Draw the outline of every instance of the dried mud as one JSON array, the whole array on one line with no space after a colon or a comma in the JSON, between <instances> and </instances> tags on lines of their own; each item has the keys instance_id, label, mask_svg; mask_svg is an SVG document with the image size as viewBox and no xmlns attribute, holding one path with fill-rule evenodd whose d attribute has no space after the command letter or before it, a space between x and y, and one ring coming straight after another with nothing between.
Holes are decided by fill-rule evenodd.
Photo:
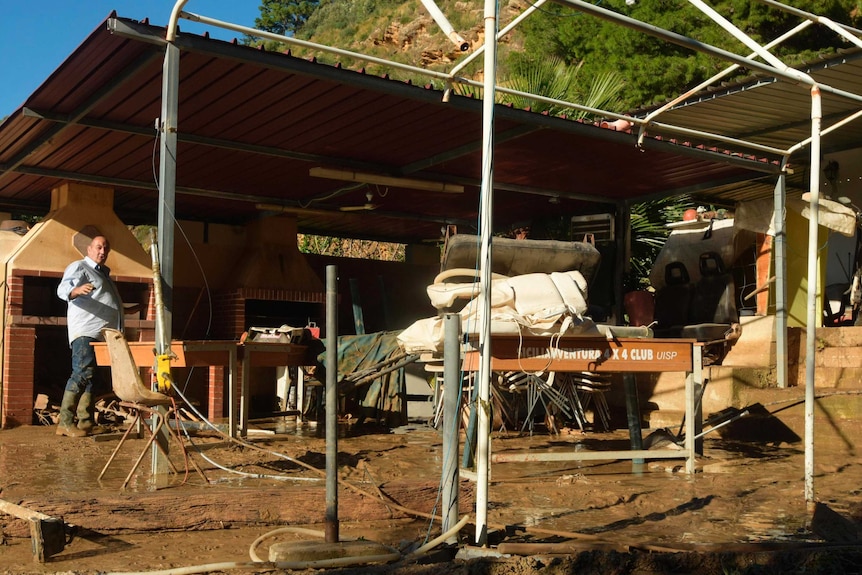
<instances>
[{"instance_id":1,"label":"dried mud","mask_svg":"<svg viewBox=\"0 0 862 575\"><path fill-rule=\"evenodd\" d=\"M489 548L474 548L471 528L463 530L458 557L445 545L422 559L387 565L326 569L333 573L425 574L468 573L519 575L570 573L855 573L862 563L857 529L862 516L862 459L856 449L862 430L856 420L818 422L814 469L816 505L804 501L804 444L792 441L793 434L802 435L801 410L783 412L777 429L791 432L785 436L753 437L746 433L709 434L694 477L684 474L682 460L570 462L493 465L489 493ZM322 530L325 514L324 481L301 464L324 469L325 442L315 428L280 422L270 427L274 435L252 435L255 448L233 446L216 437L196 437L201 453L192 456L207 476L208 484L196 473L152 480L148 457L124 494L119 488L138 450L126 449L100 482L96 479L117 441L116 437L74 439L57 437L49 426L0 430L0 498L58 518L76 527L64 549L45 563L34 562L26 523L0 513L0 574L145 572L228 562L249 563L249 548L258 537L287 524ZM350 427L339 441L339 530L342 539L363 538L406 551L439 534L439 525L422 516L438 510L442 439L440 433L422 424L394 430ZM618 449L628 444L627 430L608 433L494 434L491 447L495 452ZM465 479L461 486L462 512L472 511L475 484ZM258 553L266 559L266 547L275 542L309 538L303 535L278 534L261 545ZM533 545L530 556L506 555L499 551L521 544ZM274 571L262 564L223 572L253 573Z\"/></svg>"}]
</instances>

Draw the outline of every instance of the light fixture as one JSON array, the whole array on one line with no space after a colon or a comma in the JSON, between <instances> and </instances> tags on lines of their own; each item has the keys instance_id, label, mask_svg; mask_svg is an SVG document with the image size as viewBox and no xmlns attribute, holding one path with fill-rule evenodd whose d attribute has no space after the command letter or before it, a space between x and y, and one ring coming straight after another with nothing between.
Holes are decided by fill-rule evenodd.
<instances>
[{"instance_id":1,"label":"light fixture","mask_svg":"<svg viewBox=\"0 0 862 575\"><path fill-rule=\"evenodd\" d=\"M386 186L408 188L422 191L452 193L464 193L464 187L460 185L442 182L437 182L426 180L396 177L354 171L316 167L309 170L309 176L352 182L356 182Z\"/></svg>"}]
</instances>

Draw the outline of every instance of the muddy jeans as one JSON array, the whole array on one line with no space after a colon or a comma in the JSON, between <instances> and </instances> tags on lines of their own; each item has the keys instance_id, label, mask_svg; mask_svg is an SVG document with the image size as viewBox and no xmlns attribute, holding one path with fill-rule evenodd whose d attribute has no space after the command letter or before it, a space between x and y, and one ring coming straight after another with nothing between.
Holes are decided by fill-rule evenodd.
<instances>
[{"instance_id":1,"label":"muddy jeans","mask_svg":"<svg viewBox=\"0 0 862 575\"><path fill-rule=\"evenodd\" d=\"M96 363L95 350L90 344L98 340L90 337L82 336L75 339L71 344L72 356L72 372L66 384L65 391L75 393L76 395L93 392Z\"/></svg>"}]
</instances>

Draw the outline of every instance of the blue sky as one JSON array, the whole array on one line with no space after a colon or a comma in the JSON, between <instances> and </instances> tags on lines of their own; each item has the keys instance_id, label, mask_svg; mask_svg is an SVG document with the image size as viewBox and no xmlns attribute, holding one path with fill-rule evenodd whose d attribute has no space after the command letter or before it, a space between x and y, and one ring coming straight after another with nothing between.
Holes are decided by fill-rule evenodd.
<instances>
[{"instance_id":1,"label":"blue sky","mask_svg":"<svg viewBox=\"0 0 862 575\"><path fill-rule=\"evenodd\" d=\"M115 9L120 16L138 20L149 18L151 24L161 26L167 25L175 0L5 0L0 15L0 120L15 111L80 44ZM238 24L253 27L255 18L259 17L260 0L188 0L183 10ZM181 19L180 28L196 34L208 30L213 38L231 39L240 35L219 28L205 27Z\"/></svg>"}]
</instances>

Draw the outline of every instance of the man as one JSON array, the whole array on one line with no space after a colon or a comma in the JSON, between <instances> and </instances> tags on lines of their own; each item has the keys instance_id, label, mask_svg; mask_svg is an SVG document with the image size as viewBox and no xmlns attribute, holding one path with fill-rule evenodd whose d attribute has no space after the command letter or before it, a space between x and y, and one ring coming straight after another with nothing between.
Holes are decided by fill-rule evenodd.
<instances>
[{"instance_id":1,"label":"man","mask_svg":"<svg viewBox=\"0 0 862 575\"><path fill-rule=\"evenodd\" d=\"M100 235L93 238L87 248L87 256L69 265L66 269L57 290L57 296L68 302L67 323L69 340L72 352L72 373L66 384L60 410L57 434L72 437L82 437L88 435L94 426L93 388L96 364L94 348L89 344L102 339L101 328L108 327L123 330L123 308L121 298L110 276L110 269L104 265L110 251L109 241Z\"/></svg>"}]
</instances>

